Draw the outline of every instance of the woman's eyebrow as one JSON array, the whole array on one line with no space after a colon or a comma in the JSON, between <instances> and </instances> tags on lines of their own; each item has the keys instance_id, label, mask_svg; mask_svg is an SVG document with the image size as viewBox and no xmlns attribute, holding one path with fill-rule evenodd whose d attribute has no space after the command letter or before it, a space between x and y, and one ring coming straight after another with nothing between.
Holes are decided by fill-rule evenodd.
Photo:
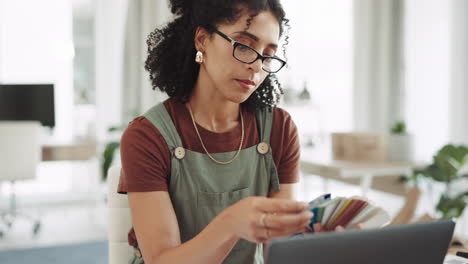
<instances>
[{"instance_id":1,"label":"woman's eyebrow","mask_svg":"<svg viewBox=\"0 0 468 264\"><path fill-rule=\"evenodd\" d=\"M234 33L239 35L248 37L254 40L255 41L259 41L259 38L253 34L249 32L245 31L236 31L238 32L234 32ZM279 45L271 43L267 45L269 46L269 47L274 49L276 50L278 46Z\"/></svg>"}]
</instances>

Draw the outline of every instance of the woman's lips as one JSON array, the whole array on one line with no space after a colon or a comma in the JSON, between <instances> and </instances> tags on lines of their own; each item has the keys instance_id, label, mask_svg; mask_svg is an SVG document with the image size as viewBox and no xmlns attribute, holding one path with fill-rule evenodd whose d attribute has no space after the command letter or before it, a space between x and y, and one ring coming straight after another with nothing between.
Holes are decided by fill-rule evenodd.
<instances>
[{"instance_id":1,"label":"woman's lips","mask_svg":"<svg viewBox=\"0 0 468 264\"><path fill-rule=\"evenodd\" d=\"M247 90L251 90L250 89L255 87L255 85L252 81L246 80L242 80L236 79L236 80L240 85L242 87Z\"/></svg>"}]
</instances>

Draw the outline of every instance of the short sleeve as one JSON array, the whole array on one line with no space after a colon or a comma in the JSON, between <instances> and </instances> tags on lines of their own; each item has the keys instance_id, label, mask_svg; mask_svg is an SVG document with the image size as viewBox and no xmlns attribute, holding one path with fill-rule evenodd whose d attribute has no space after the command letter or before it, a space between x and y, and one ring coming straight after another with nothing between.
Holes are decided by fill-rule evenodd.
<instances>
[{"instance_id":1,"label":"short sleeve","mask_svg":"<svg viewBox=\"0 0 468 264\"><path fill-rule=\"evenodd\" d=\"M118 189L118 193L137 192L162 191L168 191L168 187L170 178L170 152L167 144L164 138L159 132L157 128L144 117L136 117L129 125L122 135L120 148L122 168Z\"/></svg>"},{"instance_id":2,"label":"short sleeve","mask_svg":"<svg viewBox=\"0 0 468 264\"><path fill-rule=\"evenodd\" d=\"M272 149L274 162L277 168L280 183L284 184L291 183L295 183L299 181L300 155L300 145L297 128L289 113L278 107L274 109L273 124L273 128L271 133L270 142Z\"/></svg>"}]
</instances>

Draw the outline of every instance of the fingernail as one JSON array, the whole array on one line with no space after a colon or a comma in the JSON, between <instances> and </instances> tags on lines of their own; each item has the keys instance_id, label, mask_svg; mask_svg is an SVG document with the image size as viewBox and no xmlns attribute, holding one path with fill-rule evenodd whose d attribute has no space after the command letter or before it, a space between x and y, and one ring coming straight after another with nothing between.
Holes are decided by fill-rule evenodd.
<instances>
[{"instance_id":1,"label":"fingernail","mask_svg":"<svg viewBox=\"0 0 468 264\"><path fill-rule=\"evenodd\" d=\"M311 212L309 211L305 214L307 218L312 218L314 214Z\"/></svg>"}]
</instances>

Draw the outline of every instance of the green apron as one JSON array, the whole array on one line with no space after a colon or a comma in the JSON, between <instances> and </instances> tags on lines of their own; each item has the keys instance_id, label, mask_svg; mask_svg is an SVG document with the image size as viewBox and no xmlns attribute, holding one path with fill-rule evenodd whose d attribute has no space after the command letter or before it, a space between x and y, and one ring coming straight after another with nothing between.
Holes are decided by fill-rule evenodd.
<instances>
[{"instance_id":1,"label":"green apron","mask_svg":"<svg viewBox=\"0 0 468 264\"><path fill-rule=\"evenodd\" d=\"M257 121L260 138L260 143L241 151L238 157L231 164L223 165L215 163L204 153L196 152L183 148L182 142L169 114L164 105L160 103L149 110L144 115L159 131L167 143L172 154L169 194L177 217L182 244L191 239L204 229L221 211L245 197L254 196L267 196L271 185L276 193L280 189L277 171L274 163L269 142L272 125L273 112L267 110L257 111ZM263 245L240 239L222 263L228 264L251 263L259 264L263 263ZM211 154L215 159L223 161L231 159L236 152L217 153ZM137 264L143 263L142 257L135 256L130 263Z\"/></svg>"}]
</instances>

